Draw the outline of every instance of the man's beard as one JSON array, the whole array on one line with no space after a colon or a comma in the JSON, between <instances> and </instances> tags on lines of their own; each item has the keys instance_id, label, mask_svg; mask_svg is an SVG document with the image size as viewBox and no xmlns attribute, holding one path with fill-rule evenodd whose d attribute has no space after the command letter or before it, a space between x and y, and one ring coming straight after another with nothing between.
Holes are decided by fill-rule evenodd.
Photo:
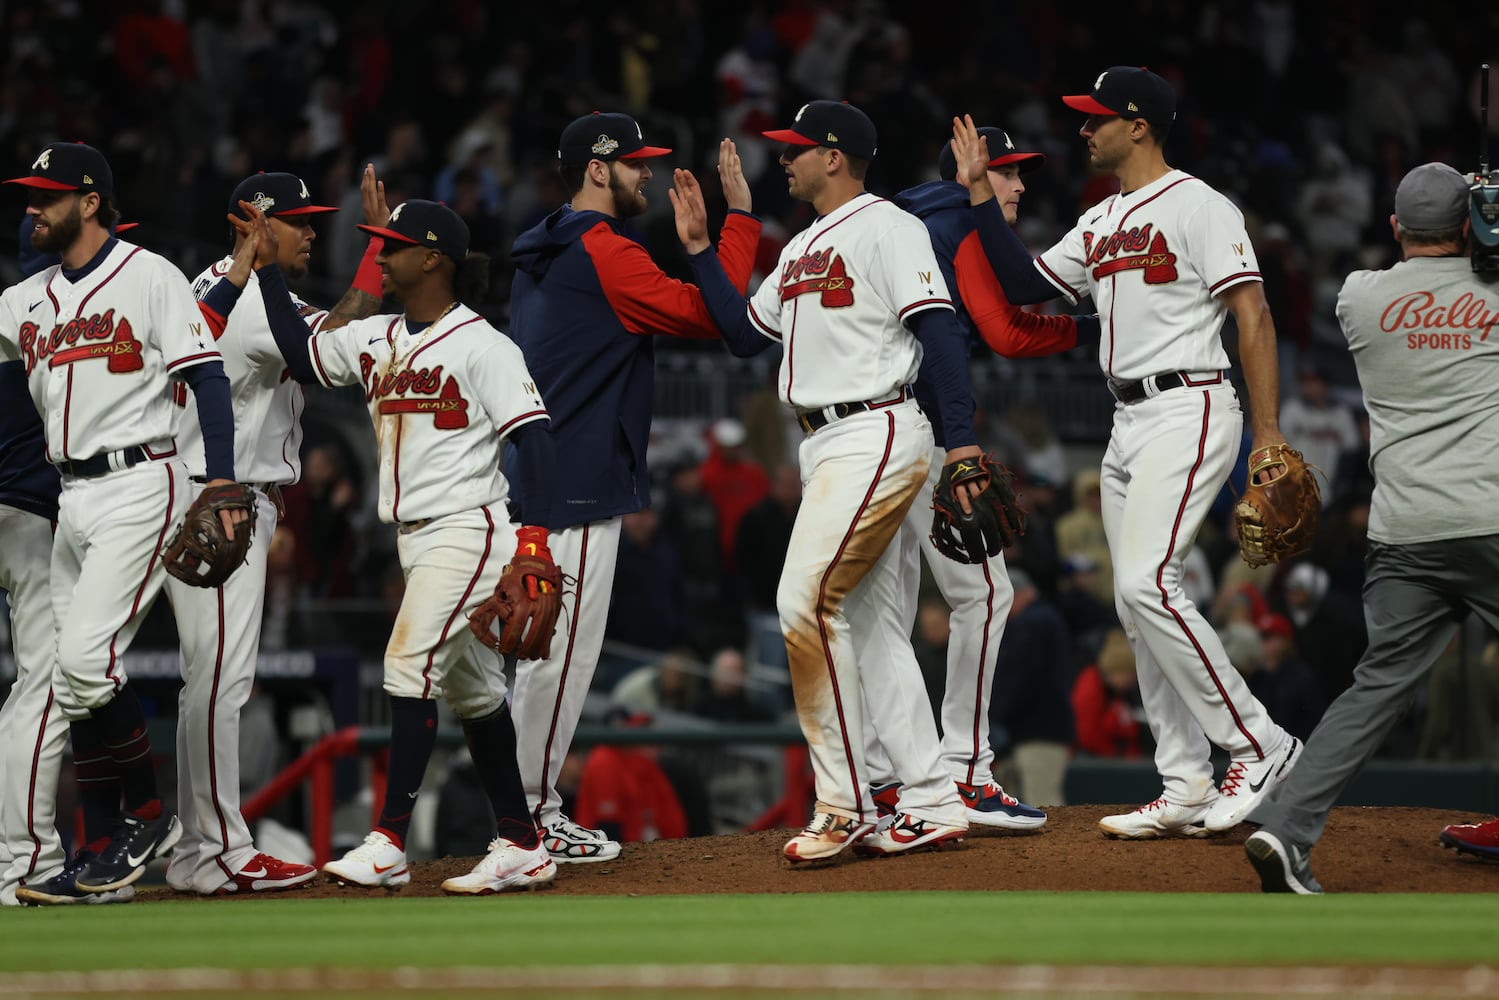
<instances>
[{"instance_id":1,"label":"man's beard","mask_svg":"<svg viewBox=\"0 0 1499 1000\"><path fill-rule=\"evenodd\" d=\"M631 218L642 214L645 210L645 198L633 187L628 187L620 182L611 166L609 187L613 200L616 217L622 219Z\"/></svg>"},{"instance_id":2,"label":"man's beard","mask_svg":"<svg viewBox=\"0 0 1499 1000\"><path fill-rule=\"evenodd\" d=\"M76 203L74 208L70 213L54 223L48 223L45 233L32 232L32 241L35 250L45 253L61 253L74 243L81 234L82 221L80 208Z\"/></svg>"}]
</instances>

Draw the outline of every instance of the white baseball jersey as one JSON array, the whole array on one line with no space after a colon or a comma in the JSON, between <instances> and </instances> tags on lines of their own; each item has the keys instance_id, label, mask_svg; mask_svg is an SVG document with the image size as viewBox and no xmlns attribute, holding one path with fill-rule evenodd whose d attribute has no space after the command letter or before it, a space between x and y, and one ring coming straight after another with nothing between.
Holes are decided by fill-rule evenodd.
<instances>
[{"instance_id":1,"label":"white baseball jersey","mask_svg":"<svg viewBox=\"0 0 1499 1000\"><path fill-rule=\"evenodd\" d=\"M1133 381L1169 371L1204 372L1229 368L1230 363L1219 336L1227 309L1216 296L1240 282L1263 280L1238 207L1204 182L1177 169L1127 195L1114 194L1083 214L1067 236L1036 259L1036 267L1074 304L1091 293L1102 324L1099 352L1100 365L1109 377Z\"/></svg>"},{"instance_id":2,"label":"white baseball jersey","mask_svg":"<svg viewBox=\"0 0 1499 1000\"><path fill-rule=\"evenodd\" d=\"M71 282L57 264L41 271L0 295L0 355L24 362L33 401L46 422L47 458L53 462L83 459L137 445L170 445L177 411L168 393L162 391L163 374L176 377L193 365L221 358L182 272L159 255L120 241L85 275Z\"/></svg>"},{"instance_id":3,"label":"white baseball jersey","mask_svg":"<svg viewBox=\"0 0 1499 1000\"><path fill-rule=\"evenodd\" d=\"M326 386L363 385L378 441L380 461L379 517L386 522L412 522L503 501L509 489L501 470L502 439L519 426L549 416L518 347L471 309L458 305L434 323L412 335L403 316L376 316L312 336L309 351L319 380Z\"/></svg>"},{"instance_id":4,"label":"white baseball jersey","mask_svg":"<svg viewBox=\"0 0 1499 1000\"><path fill-rule=\"evenodd\" d=\"M290 485L300 480L301 414L306 407L302 386L291 378L272 334L258 286L258 275L253 271L217 342L230 383L235 424L235 471L241 482ZM205 475L205 452L196 407L187 405L179 411L176 429L178 448L191 474ZM229 272L233 258L227 256L202 272L193 283L193 292L200 301ZM314 331L328 314L292 297Z\"/></svg>"},{"instance_id":5,"label":"white baseball jersey","mask_svg":"<svg viewBox=\"0 0 1499 1000\"><path fill-rule=\"evenodd\" d=\"M790 240L781 253L777 274L765 279L749 303L749 317L764 334L785 344L778 391L783 402L800 409L885 397L915 379L922 357L921 346L902 322L923 309L954 308L923 223L886 200L864 192L820 219Z\"/></svg>"}]
</instances>

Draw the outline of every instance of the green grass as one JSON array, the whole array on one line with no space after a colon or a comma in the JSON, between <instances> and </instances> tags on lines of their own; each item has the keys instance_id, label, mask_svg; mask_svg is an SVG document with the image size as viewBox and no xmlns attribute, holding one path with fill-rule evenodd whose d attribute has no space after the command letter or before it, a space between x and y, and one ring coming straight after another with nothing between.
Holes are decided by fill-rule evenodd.
<instances>
[{"instance_id":1,"label":"green grass","mask_svg":"<svg viewBox=\"0 0 1499 1000\"><path fill-rule=\"evenodd\" d=\"M1333 895L1316 899L1251 895L1070 893L854 893L834 894L661 897L567 897L538 894L481 899L257 900L15 910L0 912L0 971L200 967L255 968L274 954L280 967L485 966L671 963L920 965L960 963L1294 965L1326 963L1452 965L1493 962L1498 956L1499 897L1492 895Z\"/></svg>"}]
</instances>

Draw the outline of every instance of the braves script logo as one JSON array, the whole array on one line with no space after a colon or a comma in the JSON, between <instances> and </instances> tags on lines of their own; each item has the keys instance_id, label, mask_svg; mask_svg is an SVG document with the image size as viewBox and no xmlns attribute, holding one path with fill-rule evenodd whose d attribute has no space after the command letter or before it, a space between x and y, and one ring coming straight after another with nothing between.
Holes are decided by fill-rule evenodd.
<instances>
[{"instance_id":1,"label":"braves script logo","mask_svg":"<svg viewBox=\"0 0 1499 1000\"><path fill-rule=\"evenodd\" d=\"M108 358L107 370L112 373L128 373L142 370L141 344L134 336L129 320L121 316L116 323L114 309L99 314L75 318L54 326L50 333L42 335L40 326L31 322L23 323L19 330L18 340L28 376L42 360L50 359L49 369L97 358Z\"/></svg>"},{"instance_id":2,"label":"braves script logo","mask_svg":"<svg viewBox=\"0 0 1499 1000\"><path fill-rule=\"evenodd\" d=\"M1380 317L1380 327L1384 332L1415 331L1407 334L1408 349L1469 349L1473 333L1479 333L1479 342L1486 341L1492 328L1499 322L1499 309L1491 309L1486 299L1465 291L1450 303L1438 303L1434 294L1426 291L1417 291L1400 296L1386 306Z\"/></svg>"},{"instance_id":3,"label":"braves script logo","mask_svg":"<svg viewBox=\"0 0 1499 1000\"><path fill-rule=\"evenodd\" d=\"M804 294L819 293L821 305L828 308L848 307L854 304L854 280L848 276L842 259L830 248L805 253L798 259L787 264L783 270L780 292L781 301L786 302Z\"/></svg>"},{"instance_id":4,"label":"braves script logo","mask_svg":"<svg viewBox=\"0 0 1499 1000\"><path fill-rule=\"evenodd\" d=\"M381 396L378 408L379 414L430 414L434 416L434 427L440 430L459 429L468 426L468 401L464 398L455 378L450 376L444 382L442 366L390 373L377 374L376 360L368 354L361 354L360 367L368 401Z\"/></svg>"},{"instance_id":5,"label":"braves script logo","mask_svg":"<svg viewBox=\"0 0 1499 1000\"><path fill-rule=\"evenodd\" d=\"M1177 280L1176 256L1168 247L1164 234L1155 232L1151 223L1140 227L1117 231L1098 241L1091 232L1084 232L1085 267L1092 267L1095 280L1121 271L1142 269L1145 284L1163 284Z\"/></svg>"}]
</instances>

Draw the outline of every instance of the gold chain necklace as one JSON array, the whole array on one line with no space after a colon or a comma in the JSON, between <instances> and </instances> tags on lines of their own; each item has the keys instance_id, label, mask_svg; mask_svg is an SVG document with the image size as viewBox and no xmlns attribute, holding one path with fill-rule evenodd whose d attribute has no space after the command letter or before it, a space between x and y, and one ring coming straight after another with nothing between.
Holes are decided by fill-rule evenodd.
<instances>
[{"instance_id":1,"label":"gold chain necklace","mask_svg":"<svg viewBox=\"0 0 1499 1000\"><path fill-rule=\"evenodd\" d=\"M448 305L427 327L421 334L414 345L407 353L404 359L399 358L394 342L392 342L392 354L385 373L385 379L388 381L393 378L399 368L406 366L425 343L444 317L460 304L455 300ZM403 326L408 322L403 317Z\"/></svg>"}]
</instances>

